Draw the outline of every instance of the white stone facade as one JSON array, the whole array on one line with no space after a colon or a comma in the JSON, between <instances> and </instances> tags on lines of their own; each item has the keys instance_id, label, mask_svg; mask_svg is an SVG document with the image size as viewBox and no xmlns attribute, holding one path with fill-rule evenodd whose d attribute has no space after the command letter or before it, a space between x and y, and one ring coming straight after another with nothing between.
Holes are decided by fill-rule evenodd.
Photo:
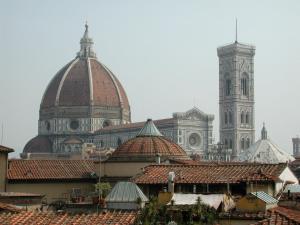
<instances>
[{"instance_id":1,"label":"white stone facade","mask_svg":"<svg viewBox=\"0 0 300 225\"><path fill-rule=\"evenodd\" d=\"M172 118L153 121L161 133L166 137L176 143L180 145L189 155L194 154L205 155L212 144L212 136L213 126L212 124L214 117L213 115L209 115L202 112L198 108L194 108L184 113L174 113ZM110 147L115 148L122 143L130 139L135 137L142 127L144 123L134 123L124 126L120 126L112 127L109 129L101 129L95 133L93 141L97 148L106 148Z\"/></svg>"},{"instance_id":2,"label":"white stone facade","mask_svg":"<svg viewBox=\"0 0 300 225\"><path fill-rule=\"evenodd\" d=\"M227 148L232 149L233 158L234 157L238 156L241 150L247 148L255 142L255 121L254 114L255 116L254 103L254 62L255 48L254 46L242 44L235 42L235 43L221 47L217 49L219 60L219 96L220 136L220 140Z\"/></svg>"}]
</instances>

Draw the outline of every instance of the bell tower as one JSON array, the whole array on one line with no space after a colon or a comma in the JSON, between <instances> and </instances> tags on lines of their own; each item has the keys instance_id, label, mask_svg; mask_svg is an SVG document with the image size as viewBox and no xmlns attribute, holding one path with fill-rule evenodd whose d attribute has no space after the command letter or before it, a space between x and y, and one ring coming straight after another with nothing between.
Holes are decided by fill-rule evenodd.
<instances>
[{"instance_id":1,"label":"bell tower","mask_svg":"<svg viewBox=\"0 0 300 225\"><path fill-rule=\"evenodd\" d=\"M238 156L241 150L246 149L255 142L255 128L254 126L255 122L254 117L255 113L254 106L254 64L255 46L240 43L236 40L234 43L220 47L217 50L219 61L219 116L220 140L228 149L232 149L232 157L233 159Z\"/></svg>"}]
</instances>

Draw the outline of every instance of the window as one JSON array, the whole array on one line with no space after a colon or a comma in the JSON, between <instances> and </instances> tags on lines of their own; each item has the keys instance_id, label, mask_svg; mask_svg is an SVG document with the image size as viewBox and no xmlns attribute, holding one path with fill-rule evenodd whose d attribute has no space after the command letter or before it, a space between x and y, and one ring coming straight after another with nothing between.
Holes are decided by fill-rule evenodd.
<instances>
[{"instance_id":1,"label":"window","mask_svg":"<svg viewBox=\"0 0 300 225\"><path fill-rule=\"evenodd\" d=\"M248 137L246 143L246 148L248 149L250 146L250 139Z\"/></svg>"},{"instance_id":2,"label":"window","mask_svg":"<svg viewBox=\"0 0 300 225\"><path fill-rule=\"evenodd\" d=\"M249 125L249 113L246 113L245 121L247 125L248 123Z\"/></svg>"},{"instance_id":3,"label":"window","mask_svg":"<svg viewBox=\"0 0 300 225\"><path fill-rule=\"evenodd\" d=\"M225 84L225 92L226 96L232 95L231 94L231 80L230 79L226 79Z\"/></svg>"},{"instance_id":4,"label":"window","mask_svg":"<svg viewBox=\"0 0 300 225\"><path fill-rule=\"evenodd\" d=\"M249 86L248 82L249 84L248 79L248 75L245 73L243 73L241 80L241 85L240 83L241 87L241 94L244 96L248 96L248 86Z\"/></svg>"},{"instance_id":5,"label":"window","mask_svg":"<svg viewBox=\"0 0 300 225\"><path fill-rule=\"evenodd\" d=\"M241 140L241 149L245 149L245 141L243 137Z\"/></svg>"},{"instance_id":6,"label":"window","mask_svg":"<svg viewBox=\"0 0 300 225\"><path fill-rule=\"evenodd\" d=\"M244 112L241 112L241 124L244 124Z\"/></svg>"},{"instance_id":7,"label":"window","mask_svg":"<svg viewBox=\"0 0 300 225\"><path fill-rule=\"evenodd\" d=\"M224 144L225 144L225 148L228 148L228 142L226 138Z\"/></svg>"},{"instance_id":8,"label":"window","mask_svg":"<svg viewBox=\"0 0 300 225\"><path fill-rule=\"evenodd\" d=\"M229 124L232 124L233 120L232 122L233 119L232 116L232 112L229 112Z\"/></svg>"},{"instance_id":9,"label":"window","mask_svg":"<svg viewBox=\"0 0 300 225\"><path fill-rule=\"evenodd\" d=\"M229 146L230 149L234 148L233 147L233 143L232 139L230 139Z\"/></svg>"},{"instance_id":10,"label":"window","mask_svg":"<svg viewBox=\"0 0 300 225\"><path fill-rule=\"evenodd\" d=\"M224 113L224 119L226 125L228 122L227 112Z\"/></svg>"}]
</instances>

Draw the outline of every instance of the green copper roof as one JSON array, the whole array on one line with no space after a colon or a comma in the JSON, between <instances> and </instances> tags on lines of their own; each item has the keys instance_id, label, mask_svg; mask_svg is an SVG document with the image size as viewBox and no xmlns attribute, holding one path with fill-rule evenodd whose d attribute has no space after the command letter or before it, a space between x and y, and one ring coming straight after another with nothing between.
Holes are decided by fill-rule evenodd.
<instances>
[{"instance_id":1,"label":"green copper roof","mask_svg":"<svg viewBox=\"0 0 300 225\"><path fill-rule=\"evenodd\" d=\"M148 119L145 124L144 126L137 135L137 137L150 136L163 136L157 128L153 122L152 119Z\"/></svg>"}]
</instances>

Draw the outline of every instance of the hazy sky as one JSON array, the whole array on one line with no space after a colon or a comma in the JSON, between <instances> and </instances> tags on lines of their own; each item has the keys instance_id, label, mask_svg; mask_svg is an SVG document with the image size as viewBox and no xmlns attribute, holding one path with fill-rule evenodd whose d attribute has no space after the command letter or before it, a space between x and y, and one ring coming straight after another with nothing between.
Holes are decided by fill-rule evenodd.
<instances>
[{"instance_id":1,"label":"hazy sky","mask_svg":"<svg viewBox=\"0 0 300 225\"><path fill-rule=\"evenodd\" d=\"M79 43L84 31L84 24L87 19L90 26L90 36L94 39L96 52L99 60L108 66L116 75L122 83L127 93L131 107L133 121L143 121L150 117L156 119L170 117L173 112L186 111L195 105L205 112L215 114L214 133L217 142L219 136L218 131L218 66L217 47L235 41L235 18L238 17L238 41L256 45L255 66L255 102L256 137L259 138L263 121L265 121L270 138L282 148L291 153L292 149L291 138L300 133L300 75L299 71L300 59L300 1L258 1L219 1L147 0L67 1L29 1L0 0L0 123L4 128L2 144L14 148L19 154L28 140L37 135L39 107L40 101L48 83L58 70L73 58L79 49Z\"/></svg>"}]
</instances>

